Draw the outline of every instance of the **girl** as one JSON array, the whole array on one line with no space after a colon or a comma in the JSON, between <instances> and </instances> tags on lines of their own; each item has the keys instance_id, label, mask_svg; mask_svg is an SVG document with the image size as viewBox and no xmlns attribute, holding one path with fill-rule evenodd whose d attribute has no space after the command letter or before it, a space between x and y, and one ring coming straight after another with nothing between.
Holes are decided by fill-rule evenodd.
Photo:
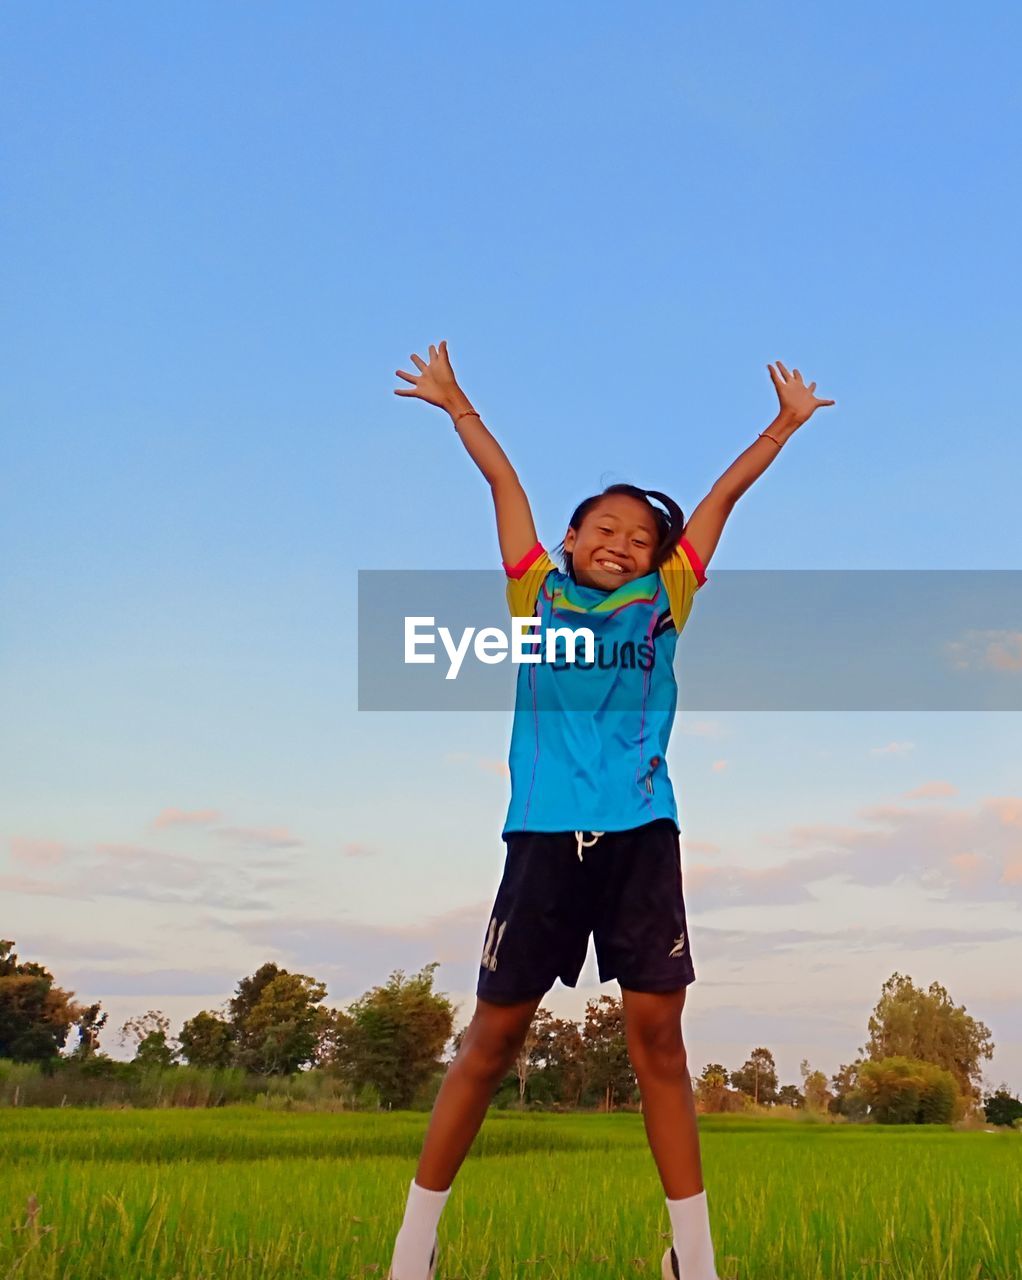
<instances>
[{"instance_id":1,"label":"girl","mask_svg":"<svg viewBox=\"0 0 1022 1280\"><path fill-rule=\"evenodd\" d=\"M676 805L665 759L677 694L673 670L674 649L728 517L738 500L818 407L836 402L818 398L796 369L767 365L780 402L777 417L719 478L686 523L678 505L663 493L618 483L586 499L573 511L562 543L563 573L538 541L529 502L514 468L458 384L443 342L429 347L429 363L412 354L420 375L395 371L414 388L394 390L442 408L491 489L512 617L539 617L541 638L553 626L591 629L599 652L520 665L510 751L511 799L502 835L507 847L503 874L487 924L474 1015L437 1097L393 1253L389 1280L433 1280L436 1267L438 1221L455 1176L473 1141L495 1091L521 1049L534 1013L556 978L574 987L593 933L601 983L616 978L621 987L628 1051L640 1088L646 1134L666 1195L674 1242L662 1259L663 1280L717 1280L702 1176L695 1110L680 1022L688 985L695 976L687 934Z\"/></svg>"}]
</instances>

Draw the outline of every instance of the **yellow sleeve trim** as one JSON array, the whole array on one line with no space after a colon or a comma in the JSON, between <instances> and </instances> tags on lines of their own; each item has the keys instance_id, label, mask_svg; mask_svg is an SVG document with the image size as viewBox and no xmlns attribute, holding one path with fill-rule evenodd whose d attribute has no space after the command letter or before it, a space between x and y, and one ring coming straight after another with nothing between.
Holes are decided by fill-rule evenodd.
<instances>
[{"instance_id":1,"label":"yellow sleeve trim","mask_svg":"<svg viewBox=\"0 0 1022 1280\"><path fill-rule=\"evenodd\" d=\"M683 536L659 570L660 576L667 592L672 618L679 634L687 621L696 593L706 580L705 572L694 552Z\"/></svg>"},{"instance_id":2,"label":"yellow sleeve trim","mask_svg":"<svg viewBox=\"0 0 1022 1280\"><path fill-rule=\"evenodd\" d=\"M506 595L511 616L530 617L534 614L538 593L548 573L557 567L544 548L540 548L539 552L519 576L508 575Z\"/></svg>"}]
</instances>

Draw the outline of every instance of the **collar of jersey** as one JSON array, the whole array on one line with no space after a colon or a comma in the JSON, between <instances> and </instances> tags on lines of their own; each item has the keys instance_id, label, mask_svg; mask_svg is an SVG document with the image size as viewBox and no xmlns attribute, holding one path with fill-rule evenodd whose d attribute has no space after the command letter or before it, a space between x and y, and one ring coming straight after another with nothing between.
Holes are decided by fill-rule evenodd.
<instances>
[{"instance_id":1,"label":"collar of jersey","mask_svg":"<svg viewBox=\"0 0 1022 1280\"><path fill-rule=\"evenodd\" d=\"M613 612L625 606L642 602L650 603L656 599L660 586L658 573L653 571L610 591L577 583L566 574L551 575L544 589L555 609L586 613Z\"/></svg>"}]
</instances>

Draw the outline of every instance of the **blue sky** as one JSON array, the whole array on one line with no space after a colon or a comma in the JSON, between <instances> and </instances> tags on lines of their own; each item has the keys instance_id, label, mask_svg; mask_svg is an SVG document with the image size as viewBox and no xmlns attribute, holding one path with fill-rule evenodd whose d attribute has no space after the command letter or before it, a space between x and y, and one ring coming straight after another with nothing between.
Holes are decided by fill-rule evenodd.
<instances>
[{"instance_id":1,"label":"blue sky","mask_svg":"<svg viewBox=\"0 0 1022 1280\"><path fill-rule=\"evenodd\" d=\"M1017 11L904 7L523 5L483 13L469 5L262 8L182 4L161 12L112 3L99 10L9 5L0 17L6 383L0 476L0 931L119 1022L154 1006L179 1019L227 997L237 979L267 958L317 974L343 1004L399 968L441 959L437 980L469 1016L489 905L501 873L508 715L358 713L355 698L355 598L359 568L491 568L499 559L489 493L439 409L392 394L410 354L446 337L457 376L517 465L550 546L579 498L616 479L669 491L687 512L775 414L768 361L800 367L837 406L817 412L733 512L688 625L712 607L714 571L733 569L1022 569L1016 490L1022 459L1013 384L1019 331ZM896 969L943 985L995 1034L988 1080L1022 1089L1022 1004L1018 990L1022 833L1018 713L693 713L681 707L672 746L696 979L684 1019L691 1061L740 1063L755 1044L770 1044L788 1081L804 1055L829 1072L855 1055L883 980ZM547 1005L575 1017L599 990L591 954L578 989L553 988Z\"/></svg>"}]
</instances>

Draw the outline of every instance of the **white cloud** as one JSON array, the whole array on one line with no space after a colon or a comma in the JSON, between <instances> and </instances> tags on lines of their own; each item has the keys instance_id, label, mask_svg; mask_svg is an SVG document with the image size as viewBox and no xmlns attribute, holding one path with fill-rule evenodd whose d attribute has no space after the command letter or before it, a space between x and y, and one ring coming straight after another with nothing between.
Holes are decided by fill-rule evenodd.
<instances>
[{"instance_id":1,"label":"white cloud","mask_svg":"<svg viewBox=\"0 0 1022 1280\"><path fill-rule=\"evenodd\" d=\"M963 640L946 643L945 651L955 669L985 669L1009 673L1022 672L1022 631L1015 631L999 629L976 630L965 631Z\"/></svg>"},{"instance_id":2,"label":"white cloud","mask_svg":"<svg viewBox=\"0 0 1022 1280\"><path fill-rule=\"evenodd\" d=\"M936 780L921 784L904 794L904 798L937 798L950 797L958 794L958 788L949 782Z\"/></svg>"},{"instance_id":3,"label":"white cloud","mask_svg":"<svg viewBox=\"0 0 1022 1280\"><path fill-rule=\"evenodd\" d=\"M13 836L9 840L10 853L13 860L24 865L36 867L44 867L56 865L64 859L67 849L63 843L56 841Z\"/></svg>"},{"instance_id":4,"label":"white cloud","mask_svg":"<svg viewBox=\"0 0 1022 1280\"><path fill-rule=\"evenodd\" d=\"M96 842L92 849L66 847L59 860L38 868L49 872L48 876L0 875L0 891L12 894L66 898L78 904L106 897L161 903L215 906L233 910L263 910L272 905L257 894L262 885L260 871L250 866L188 856L129 843Z\"/></svg>"},{"instance_id":5,"label":"white cloud","mask_svg":"<svg viewBox=\"0 0 1022 1280\"><path fill-rule=\"evenodd\" d=\"M214 834L223 841L233 844L248 847L254 846L272 848L291 848L303 846L305 842L283 826L264 827L222 826L214 829Z\"/></svg>"},{"instance_id":6,"label":"white cloud","mask_svg":"<svg viewBox=\"0 0 1022 1280\"><path fill-rule=\"evenodd\" d=\"M209 826L220 819L220 812L213 809L186 811L176 808L168 808L161 811L153 821L151 825L156 828L164 828L182 826Z\"/></svg>"},{"instance_id":7,"label":"white cloud","mask_svg":"<svg viewBox=\"0 0 1022 1280\"><path fill-rule=\"evenodd\" d=\"M783 834L764 837L766 846L809 851L767 867L682 862L686 885L700 909L749 903L796 903L814 899L810 886L835 877L848 884L876 887L907 883L940 900L1004 904L1006 898L1022 904L1022 800L1016 797L992 797L971 809L919 808L890 802L860 809L861 825L820 824L796 825Z\"/></svg>"}]
</instances>

